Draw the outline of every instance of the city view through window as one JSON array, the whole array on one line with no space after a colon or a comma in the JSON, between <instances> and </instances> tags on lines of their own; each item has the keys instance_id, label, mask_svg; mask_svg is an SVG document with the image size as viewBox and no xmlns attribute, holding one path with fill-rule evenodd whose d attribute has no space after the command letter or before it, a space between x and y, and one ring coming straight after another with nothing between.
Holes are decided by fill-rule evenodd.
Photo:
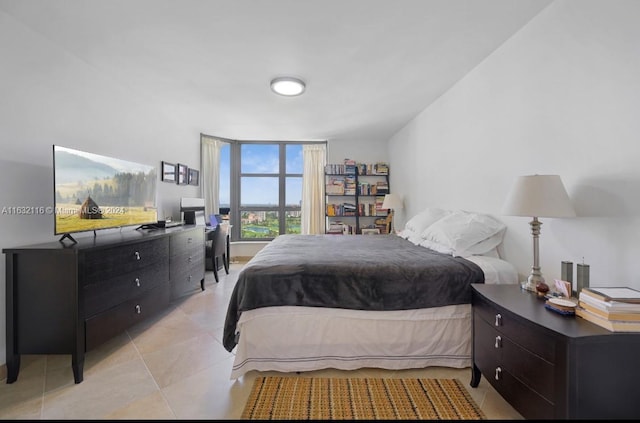
<instances>
[{"instance_id":1,"label":"city view through window","mask_svg":"<svg viewBox=\"0 0 640 423\"><path fill-rule=\"evenodd\" d=\"M283 233L290 234L299 234L301 225L301 207L303 160L302 155L302 144L284 143L239 143L239 160L233 160L231 145L227 144L221 149L220 168L220 207L229 207L233 210L238 210L239 218L232 220L240 226L240 239L272 239ZM239 193L236 207L232 206L231 181L233 177L237 178ZM233 169L231 164L240 162L240 169Z\"/></svg>"}]
</instances>

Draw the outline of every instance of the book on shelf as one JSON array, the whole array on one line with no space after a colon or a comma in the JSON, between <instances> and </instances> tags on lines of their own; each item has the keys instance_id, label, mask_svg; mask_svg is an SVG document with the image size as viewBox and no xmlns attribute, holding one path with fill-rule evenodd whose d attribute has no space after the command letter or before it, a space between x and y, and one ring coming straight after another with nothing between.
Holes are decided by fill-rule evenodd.
<instances>
[{"instance_id":1,"label":"book on shelf","mask_svg":"<svg viewBox=\"0 0 640 423\"><path fill-rule=\"evenodd\" d=\"M584 287L581 292L586 292L584 293L608 302L611 301L634 303L640 303L640 291L629 287Z\"/></svg>"},{"instance_id":2,"label":"book on shelf","mask_svg":"<svg viewBox=\"0 0 640 423\"><path fill-rule=\"evenodd\" d=\"M345 195L345 177L336 176L328 179L325 187L326 194L331 195Z\"/></svg>"},{"instance_id":3,"label":"book on shelf","mask_svg":"<svg viewBox=\"0 0 640 423\"><path fill-rule=\"evenodd\" d=\"M608 320L617 320L636 321L640 321L640 309L637 311L615 312L608 311L598 307L590 304L584 301L579 301L579 306L584 309L588 311L604 318Z\"/></svg>"},{"instance_id":4,"label":"book on shelf","mask_svg":"<svg viewBox=\"0 0 640 423\"><path fill-rule=\"evenodd\" d=\"M579 301L581 301L604 311L611 312L640 312L640 304L632 302L624 302L612 300L610 301L606 301L597 296L595 296L590 292L583 288L578 296Z\"/></svg>"},{"instance_id":5,"label":"book on shelf","mask_svg":"<svg viewBox=\"0 0 640 423\"><path fill-rule=\"evenodd\" d=\"M576 315L588 321L613 332L640 332L640 321L613 320L609 320L585 309L578 307L575 312Z\"/></svg>"}]
</instances>

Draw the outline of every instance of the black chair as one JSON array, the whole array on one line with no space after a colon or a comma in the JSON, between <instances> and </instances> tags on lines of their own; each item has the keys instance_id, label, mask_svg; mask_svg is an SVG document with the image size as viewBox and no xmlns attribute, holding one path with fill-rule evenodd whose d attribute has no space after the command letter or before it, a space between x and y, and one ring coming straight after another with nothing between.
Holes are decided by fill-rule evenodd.
<instances>
[{"instance_id":1,"label":"black chair","mask_svg":"<svg viewBox=\"0 0 640 423\"><path fill-rule=\"evenodd\" d=\"M229 257L227 257L227 230L218 224L215 228L207 233L207 240L205 260L206 266L206 270L213 270L216 282L219 282L218 270L223 267L224 267L226 274L229 274Z\"/></svg>"}]
</instances>

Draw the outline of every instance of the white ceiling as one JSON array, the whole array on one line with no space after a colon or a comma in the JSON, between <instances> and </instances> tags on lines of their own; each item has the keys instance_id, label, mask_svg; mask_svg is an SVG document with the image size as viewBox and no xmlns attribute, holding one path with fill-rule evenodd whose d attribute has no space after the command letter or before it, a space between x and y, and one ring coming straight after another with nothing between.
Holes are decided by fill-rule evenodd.
<instances>
[{"instance_id":1,"label":"white ceiling","mask_svg":"<svg viewBox=\"0 0 640 423\"><path fill-rule=\"evenodd\" d=\"M549 0L149 0L0 0L0 9L118 83L159 105L167 112L203 133L234 139L275 139L386 140L484 59L549 4ZM307 90L302 96L287 98L270 93L269 82L273 77L290 75L306 80Z\"/></svg>"}]
</instances>

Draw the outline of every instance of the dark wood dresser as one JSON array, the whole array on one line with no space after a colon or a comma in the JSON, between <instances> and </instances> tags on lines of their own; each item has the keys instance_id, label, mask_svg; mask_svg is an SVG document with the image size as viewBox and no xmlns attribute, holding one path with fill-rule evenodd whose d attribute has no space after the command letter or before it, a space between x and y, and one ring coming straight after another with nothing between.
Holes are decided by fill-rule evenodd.
<instances>
[{"instance_id":1,"label":"dark wood dresser","mask_svg":"<svg viewBox=\"0 0 640 423\"><path fill-rule=\"evenodd\" d=\"M7 331L6 350L8 374L7 383L17 381L21 354L71 354L75 382L80 383L83 378L83 366L85 353L122 332L143 319L167 307L172 299L204 288L204 227L184 226L175 228L154 230L127 230L119 233L99 234L95 237L78 238L77 244L53 242L22 247L3 249L6 259L6 319Z\"/></svg>"},{"instance_id":2,"label":"dark wood dresser","mask_svg":"<svg viewBox=\"0 0 640 423\"><path fill-rule=\"evenodd\" d=\"M640 377L640 333L614 333L578 317L561 315L545 308L544 300L537 298L536 294L521 289L520 285L497 285L473 284L473 364L471 386L477 387L482 373L501 395L527 419L616 419L640 417L640 398L637 388Z\"/></svg>"}]
</instances>

